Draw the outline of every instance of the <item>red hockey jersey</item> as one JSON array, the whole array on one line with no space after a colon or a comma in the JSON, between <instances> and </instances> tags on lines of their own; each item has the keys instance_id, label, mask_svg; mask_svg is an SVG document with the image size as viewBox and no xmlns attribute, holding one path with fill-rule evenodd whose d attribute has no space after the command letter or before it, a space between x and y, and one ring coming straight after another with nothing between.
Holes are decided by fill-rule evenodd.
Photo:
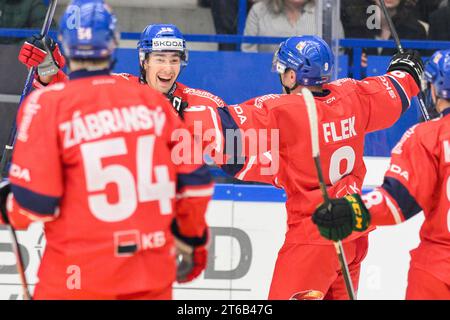
<instances>
[{"instance_id":1,"label":"red hockey jersey","mask_svg":"<svg viewBox=\"0 0 450 320\"><path fill-rule=\"evenodd\" d=\"M38 275L42 285L65 289L70 266L77 266L81 273L81 289L96 293L112 295L140 292L163 288L171 284L175 278L175 264L173 239L170 229L171 221L176 215L181 232L187 236L201 236L207 226L204 218L208 202L213 192L211 177L205 165L190 163L177 163L173 150L176 144L171 138L173 130L186 130L163 95L151 89L103 72L78 71L71 74L73 80L52 85L34 92L26 99L18 115L18 133L10 171L13 199L9 201L11 221L17 226L25 228L30 221L44 221L47 244Z\"/></svg>"},{"instance_id":2,"label":"red hockey jersey","mask_svg":"<svg viewBox=\"0 0 450 320\"><path fill-rule=\"evenodd\" d=\"M190 152L194 153L196 159L202 158L205 154L226 172L240 180L273 183L273 175L269 172L273 171L269 145L270 138L277 140L278 136L271 136L265 128L256 128L252 120L252 111L246 112L238 105L225 108L225 102L217 96L207 91L188 87L183 84L176 82L168 95L179 98L172 103L186 102L188 106L183 112L185 122L191 133L191 137L200 141L203 145L198 150L192 145ZM140 83L139 77L126 73L116 73L111 76L123 78L135 83ZM52 80L51 84L65 81L66 77L62 71ZM35 87L44 87L39 82L35 82ZM256 99L255 106L259 107L259 100ZM176 114L175 107L172 112Z\"/></svg>"},{"instance_id":3,"label":"red hockey jersey","mask_svg":"<svg viewBox=\"0 0 450 320\"><path fill-rule=\"evenodd\" d=\"M450 109L445 109L442 118L414 126L409 129L392 151L391 162L382 186L362 197L372 217L371 223L377 225L398 224L410 218L423 210L425 219L420 231L421 242L417 248L411 251L411 266L427 271L437 278L450 285L450 114Z\"/></svg>"},{"instance_id":4,"label":"red hockey jersey","mask_svg":"<svg viewBox=\"0 0 450 320\"><path fill-rule=\"evenodd\" d=\"M343 79L324 85L324 95L315 97L318 113L321 162L325 180L331 197L338 197L350 193L360 192L366 171L363 160L364 142L364 134L391 126L410 105L410 99L418 93L418 88L410 74L396 71L383 76L368 78L361 81L350 79ZM279 161L279 165L273 165L277 170L273 175L275 184L283 187L287 194L287 207L289 231L286 236L286 242L324 244L330 243L322 238L310 218L315 209L323 200L318 185L317 174L312 157L310 131L307 113L302 94L294 95L272 95L260 97L241 105L243 112L252 113L251 117L254 127L279 131L279 154L272 154L273 161ZM361 233L355 233L346 241L359 237ZM248 107L248 103L254 107Z\"/></svg>"}]
</instances>

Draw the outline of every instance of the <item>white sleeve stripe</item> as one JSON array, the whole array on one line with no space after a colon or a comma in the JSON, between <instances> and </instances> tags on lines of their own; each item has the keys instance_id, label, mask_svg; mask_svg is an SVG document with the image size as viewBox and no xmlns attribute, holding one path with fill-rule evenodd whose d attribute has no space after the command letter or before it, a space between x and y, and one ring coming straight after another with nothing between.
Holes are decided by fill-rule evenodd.
<instances>
[{"instance_id":1,"label":"white sleeve stripe","mask_svg":"<svg viewBox=\"0 0 450 320\"><path fill-rule=\"evenodd\" d=\"M392 215L396 224L398 224L402 223L402 222L399 211L397 209L388 196L384 195L385 200L388 207L389 208Z\"/></svg>"},{"instance_id":2,"label":"white sleeve stripe","mask_svg":"<svg viewBox=\"0 0 450 320\"><path fill-rule=\"evenodd\" d=\"M191 197L202 197L209 196L213 195L214 191L214 186L212 186L212 187L200 189L188 189L181 193L179 193L176 195L177 199Z\"/></svg>"},{"instance_id":3,"label":"white sleeve stripe","mask_svg":"<svg viewBox=\"0 0 450 320\"><path fill-rule=\"evenodd\" d=\"M397 84L398 84L398 86L402 89L403 93L406 98L408 102L408 105L412 104L411 103L410 99L407 94L406 91L399 81L398 81L393 77L389 75L388 74L388 78L389 78Z\"/></svg>"},{"instance_id":4,"label":"white sleeve stripe","mask_svg":"<svg viewBox=\"0 0 450 320\"><path fill-rule=\"evenodd\" d=\"M250 170L254 163L256 159L256 156L251 156L244 170L238 175L237 179L242 180L243 180L248 171Z\"/></svg>"}]
</instances>

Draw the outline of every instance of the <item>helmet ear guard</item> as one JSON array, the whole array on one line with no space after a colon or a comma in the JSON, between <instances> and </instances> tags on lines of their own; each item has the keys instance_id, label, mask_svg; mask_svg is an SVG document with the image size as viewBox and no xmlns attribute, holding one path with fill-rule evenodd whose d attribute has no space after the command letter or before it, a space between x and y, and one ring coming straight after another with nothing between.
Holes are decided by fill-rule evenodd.
<instances>
[{"instance_id":1,"label":"helmet ear guard","mask_svg":"<svg viewBox=\"0 0 450 320\"><path fill-rule=\"evenodd\" d=\"M437 113L436 106L432 98L432 94L431 85L433 85L435 90L435 94L437 98L445 99L450 101L450 50L442 50L435 52L425 65L424 79L426 83L426 87L425 92L427 108L433 110L433 112Z\"/></svg>"}]
</instances>

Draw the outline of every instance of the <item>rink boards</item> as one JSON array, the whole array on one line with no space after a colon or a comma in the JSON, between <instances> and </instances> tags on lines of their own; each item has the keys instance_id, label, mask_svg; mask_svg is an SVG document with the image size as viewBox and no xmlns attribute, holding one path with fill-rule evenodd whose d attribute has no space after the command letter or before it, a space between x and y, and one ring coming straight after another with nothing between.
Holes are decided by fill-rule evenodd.
<instances>
[{"instance_id":1,"label":"rink boards","mask_svg":"<svg viewBox=\"0 0 450 320\"><path fill-rule=\"evenodd\" d=\"M175 284L174 299L266 299L277 254L284 237L286 218L284 204L285 196L283 191L272 187L249 185L217 185L213 201L209 206L207 218L211 229L211 243L208 266L200 278L193 282L185 285ZM371 233L369 252L362 266L360 281L359 299L403 299L409 262L409 250L418 245L418 230L424 217L420 216L399 226L379 228ZM15 258L11 251L10 238L6 229L0 229L0 299L21 299L21 289L15 266ZM36 274L45 244L41 224L33 224L28 231L18 233L25 261L27 277L32 290L37 281ZM371 158L365 158L368 169L365 184L366 189L382 183L382 176L388 165L388 158Z\"/></svg>"}]
</instances>

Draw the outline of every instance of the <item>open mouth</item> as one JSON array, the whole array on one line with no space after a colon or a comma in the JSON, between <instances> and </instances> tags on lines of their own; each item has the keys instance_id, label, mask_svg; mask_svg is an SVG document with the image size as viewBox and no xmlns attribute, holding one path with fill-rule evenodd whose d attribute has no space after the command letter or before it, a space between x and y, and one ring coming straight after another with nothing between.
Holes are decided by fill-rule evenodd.
<instances>
[{"instance_id":1,"label":"open mouth","mask_svg":"<svg viewBox=\"0 0 450 320\"><path fill-rule=\"evenodd\" d=\"M157 77L160 82L168 84L172 79L172 77L165 77L157 76Z\"/></svg>"}]
</instances>

